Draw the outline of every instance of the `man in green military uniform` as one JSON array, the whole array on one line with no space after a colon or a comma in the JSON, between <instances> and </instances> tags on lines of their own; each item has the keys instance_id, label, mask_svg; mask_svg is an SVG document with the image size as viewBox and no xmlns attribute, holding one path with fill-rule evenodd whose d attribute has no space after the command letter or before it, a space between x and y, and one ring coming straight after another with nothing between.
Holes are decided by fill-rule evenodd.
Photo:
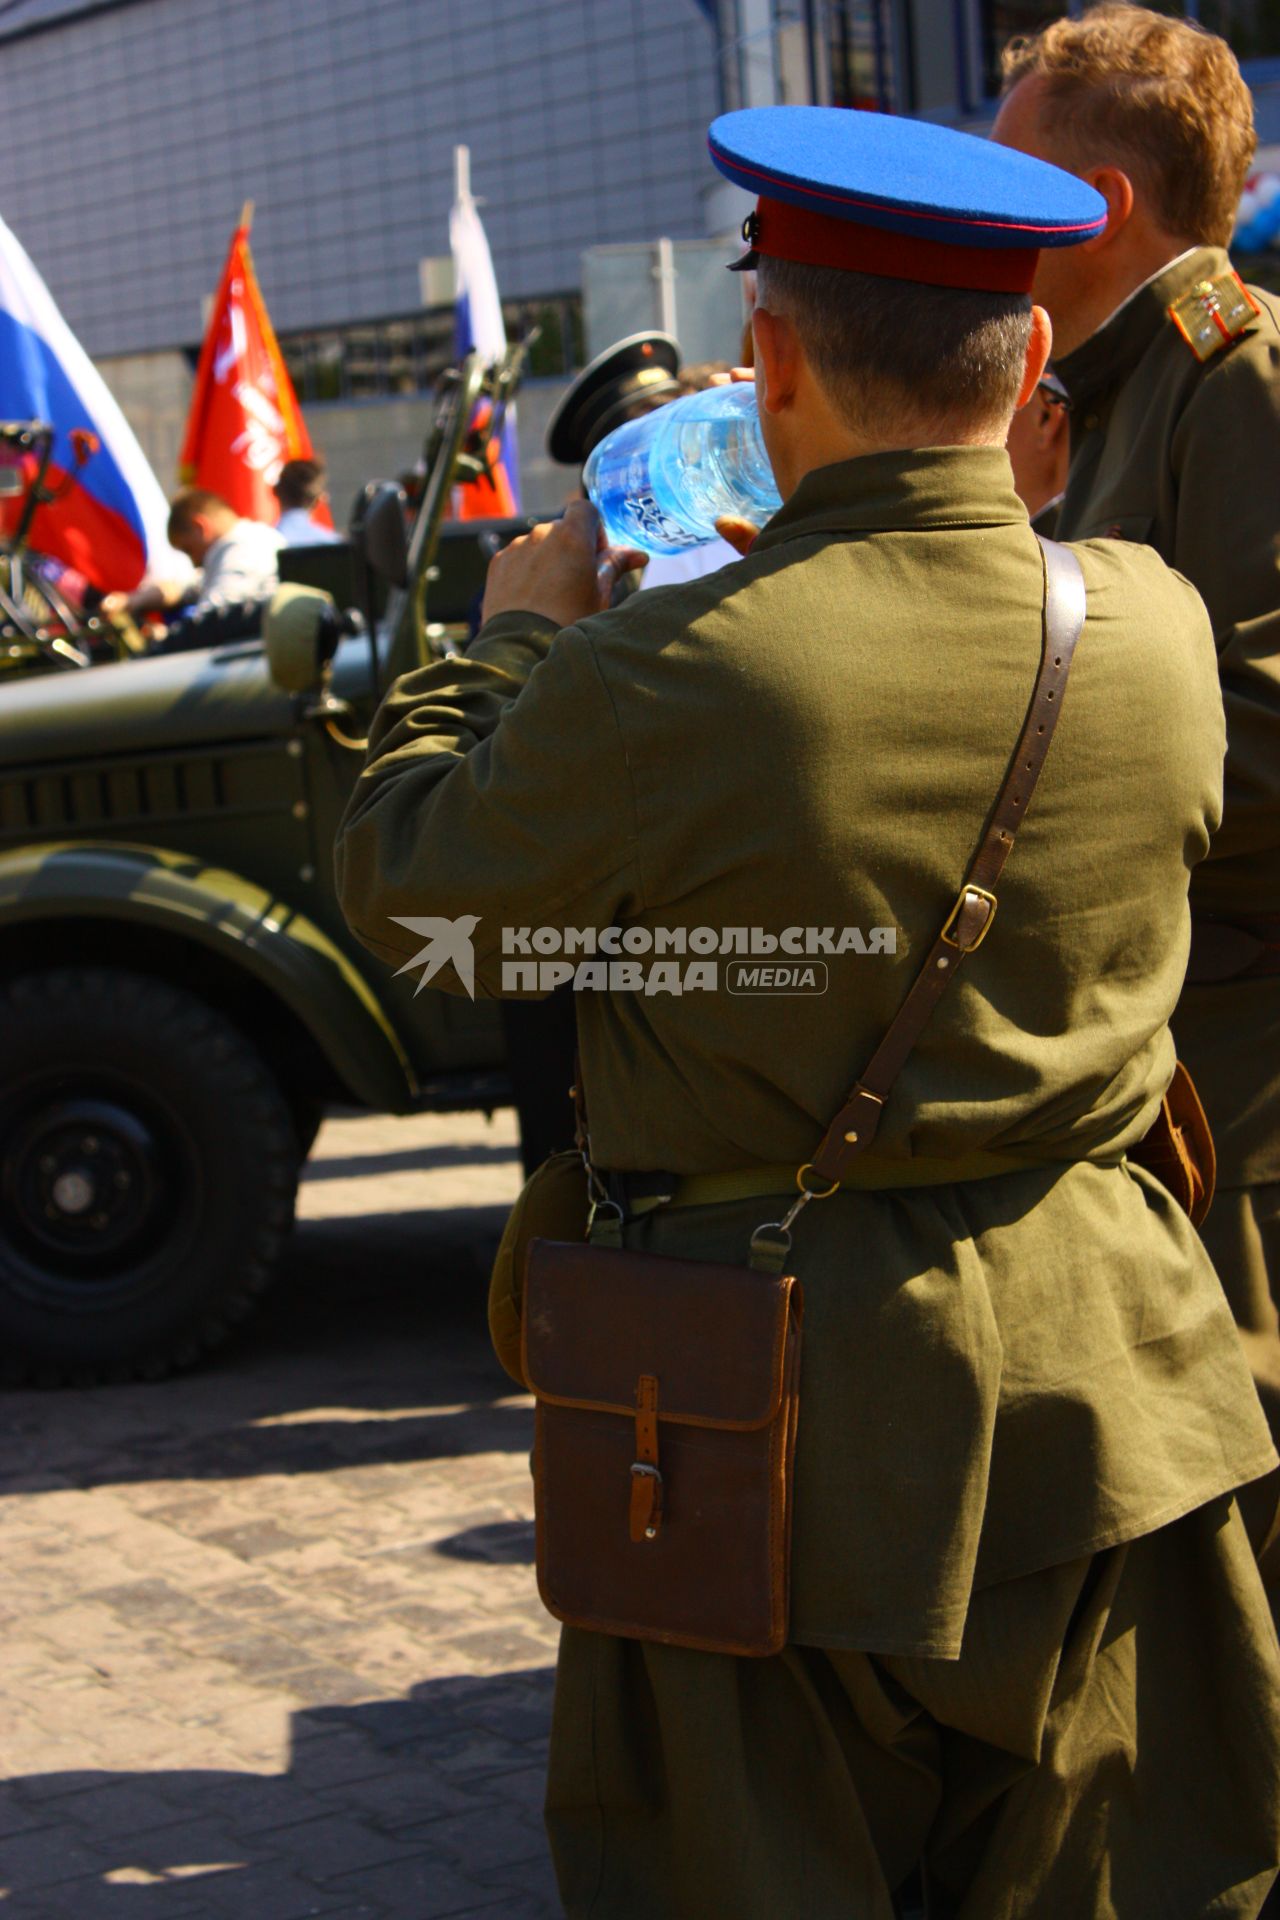
<instances>
[{"instance_id":1,"label":"man in green military uniform","mask_svg":"<svg viewBox=\"0 0 1280 1920\"><path fill-rule=\"evenodd\" d=\"M857 1175L796 1222L793 1266L806 1292L788 1646L751 1660L564 1629L546 1811L570 1920L892 1920L896 1894L923 1860L933 1896L965 1920L1127 1920L1257 1915L1280 1859L1280 1676L1266 1605L1233 1493L1275 1462L1222 1292L1192 1228L1159 1183L1127 1161L1167 1083L1188 928L1187 879L1218 821L1223 730L1211 635L1198 597L1151 552L1098 541L1079 548L1089 612L1046 769L1000 888L999 917L900 1074ZM582 1069L595 1158L627 1201L626 1247L730 1262L781 1204L778 1165L805 1162L898 1009L964 878L1022 726L1040 657L1044 570L1003 450L1009 417L1043 372L1049 328L1027 298L1037 251L1099 227L1097 198L1024 157L918 122L799 108L726 116L712 131L716 164L757 186L756 384L765 441L784 504L739 564L603 611L611 579L635 556L599 552L593 510L581 503L492 563L483 628L465 657L408 675L385 701L338 845L341 898L359 936L397 964L415 948L396 918L473 916L477 987L543 986L536 958L613 927L627 955L803 949L826 953L827 992L783 999L729 992L711 964L635 959L607 992L578 992ZM667 1205L640 1210L653 1170L679 1175Z\"/></svg>"},{"instance_id":2,"label":"man in green military uniform","mask_svg":"<svg viewBox=\"0 0 1280 1920\"><path fill-rule=\"evenodd\" d=\"M1071 466L1056 525L1063 540L1104 536L1150 544L1200 590L1214 628L1228 726L1224 822L1191 884L1193 926L1188 980L1173 1027L1178 1049L1198 1084L1218 1146L1218 1194L1203 1231L1240 1328L1274 1432L1280 1432L1280 917L1280 328L1274 295L1240 285L1226 250L1254 144L1251 98L1228 46L1192 25L1138 8L1108 6L1009 47L996 139L1074 171L1106 197L1109 217L1105 235L1060 260L1044 255L1034 291L1053 319L1056 368L1071 398ZM1274 1485L1254 1498L1262 1533L1280 1495Z\"/></svg>"}]
</instances>

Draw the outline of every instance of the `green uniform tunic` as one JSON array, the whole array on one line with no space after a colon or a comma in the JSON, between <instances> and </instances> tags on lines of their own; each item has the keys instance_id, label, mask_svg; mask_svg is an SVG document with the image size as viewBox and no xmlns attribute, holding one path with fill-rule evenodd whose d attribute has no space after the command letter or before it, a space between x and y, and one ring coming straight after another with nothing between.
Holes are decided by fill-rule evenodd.
<instances>
[{"instance_id":1,"label":"green uniform tunic","mask_svg":"<svg viewBox=\"0 0 1280 1920\"><path fill-rule=\"evenodd\" d=\"M806 1291L806 1329L794 1539L793 1638L822 1646L954 1657L975 1583L1006 1580L1144 1533L1265 1471L1274 1458L1223 1298L1196 1236L1161 1187L1123 1161L1149 1124L1174 1059L1167 1023L1181 985L1188 940L1187 879L1218 821L1223 731L1212 640L1199 598L1149 551L1102 541L1082 546L1089 612L1048 764L1003 882L996 927L940 1009L887 1104L864 1190L813 1203L798 1223L795 1262ZM1041 559L1000 449L943 449L869 457L811 473L741 562L692 584L651 592L559 634L536 616L506 615L486 626L466 657L409 674L384 702L337 848L343 908L362 939L399 964L422 944L391 916L473 916L477 991L502 990L503 929L760 930L894 928L897 950L829 955L827 992L790 998L727 992L723 955L717 991L578 993L578 1026L596 1161L607 1168L715 1173L807 1158L901 1001L966 872L1020 728L1040 657ZM751 1227L777 1210L752 1201L668 1212L634 1229L660 1250L742 1259Z\"/></svg>"},{"instance_id":2,"label":"green uniform tunic","mask_svg":"<svg viewBox=\"0 0 1280 1920\"><path fill-rule=\"evenodd\" d=\"M1174 1058L1168 1024L1186 966L1188 877L1219 819L1223 725L1212 639L1200 599L1149 550L1100 541L1079 547L1090 607L1047 766L1002 882L995 926L940 1008L887 1105L864 1186L810 1205L797 1224L793 1259L806 1296L793 1555L792 1646L756 1662L564 1630L548 1790L548 1825L569 1920L892 1920L891 1891L921 1856L960 1920L1135 1920L1142 1914L1251 1920L1275 1872L1280 1801L1276 1648L1231 1491L1275 1460L1222 1294L1198 1240L1163 1188L1124 1160L1149 1123ZM811 473L744 560L696 583L654 591L560 633L533 615L492 620L465 657L408 675L385 701L337 848L343 904L360 936L397 964L422 945L391 916L474 916L476 991L503 991L503 928L536 957L569 929L618 929L631 954L665 931L730 944L754 928L785 957L797 934L894 929L894 951L829 952L825 992L788 998L730 992L722 953L715 990L578 992L578 1024L595 1155L608 1168L718 1174L805 1160L895 1011L967 871L1025 713L1040 652L1041 561L1002 451L949 448L865 458ZM629 1245L733 1261L777 1199L650 1212L627 1227Z\"/></svg>"},{"instance_id":3,"label":"green uniform tunic","mask_svg":"<svg viewBox=\"0 0 1280 1920\"><path fill-rule=\"evenodd\" d=\"M1180 333L1168 310L1196 285L1230 270L1225 251L1198 247L1138 291L1086 344L1056 364L1072 398L1070 476L1056 522L1059 539L1107 536L1149 544L1196 586L1206 603L1215 633L1227 725L1224 819L1191 883L1192 913L1246 926L1280 915L1280 326L1274 297L1252 288L1261 311L1202 363ZM1200 1089L1218 1146L1220 1194L1204 1230L1273 1416L1280 1423L1280 1356L1274 1299L1280 1294L1280 1047L1280 977L1186 986L1173 1026L1177 1044Z\"/></svg>"}]
</instances>

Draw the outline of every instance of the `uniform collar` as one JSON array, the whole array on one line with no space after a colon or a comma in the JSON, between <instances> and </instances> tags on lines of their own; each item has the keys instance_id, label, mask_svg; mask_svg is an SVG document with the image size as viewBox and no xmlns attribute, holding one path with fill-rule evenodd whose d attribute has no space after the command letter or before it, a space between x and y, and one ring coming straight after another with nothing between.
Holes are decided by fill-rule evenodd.
<instances>
[{"instance_id":1,"label":"uniform collar","mask_svg":"<svg viewBox=\"0 0 1280 1920\"><path fill-rule=\"evenodd\" d=\"M1094 403L1124 383L1167 321L1169 307L1199 282L1230 271L1230 259L1224 248L1194 246L1173 260L1132 293L1080 347L1052 364L1068 390L1073 408Z\"/></svg>"},{"instance_id":2,"label":"uniform collar","mask_svg":"<svg viewBox=\"0 0 1280 1920\"><path fill-rule=\"evenodd\" d=\"M867 532L1026 523L1026 510L1013 489L1011 469L1004 448L983 446L912 449L868 455L815 469L805 476L785 505L770 520L754 542L753 554L791 539L823 532Z\"/></svg>"}]
</instances>

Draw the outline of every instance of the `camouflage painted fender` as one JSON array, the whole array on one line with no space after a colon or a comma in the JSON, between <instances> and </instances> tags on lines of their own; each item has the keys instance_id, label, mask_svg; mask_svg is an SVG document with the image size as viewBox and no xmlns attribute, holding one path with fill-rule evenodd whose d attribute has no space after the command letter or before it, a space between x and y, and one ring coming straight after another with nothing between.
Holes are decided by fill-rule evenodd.
<instances>
[{"instance_id":1,"label":"camouflage painted fender","mask_svg":"<svg viewBox=\"0 0 1280 1920\"><path fill-rule=\"evenodd\" d=\"M0 855L0 936L20 923L84 920L156 928L220 954L267 988L304 1027L354 1101L383 1112L403 1111L416 1091L415 1076L401 1043L369 986L354 965L316 924L238 873L204 865L181 854L131 843L41 843Z\"/></svg>"}]
</instances>

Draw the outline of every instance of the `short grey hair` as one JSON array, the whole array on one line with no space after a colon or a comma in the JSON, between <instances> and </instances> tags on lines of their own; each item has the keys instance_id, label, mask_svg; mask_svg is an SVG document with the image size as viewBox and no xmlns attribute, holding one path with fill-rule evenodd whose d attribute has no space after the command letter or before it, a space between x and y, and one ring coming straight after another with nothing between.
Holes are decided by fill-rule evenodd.
<instances>
[{"instance_id":1,"label":"short grey hair","mask_svg":"<svg viewBox=\"0 0 1280 1920\"><path fill-rule=\"evenodd\" d=\"M1000 438L1016 406L1031 332L1030 296L932 287L912 282L762 256L758 264L759 305L791 318L806 356L843 423L873 439L905 433L914 444L943 444L987 433Z\"/></svg>"}]
</instances>

